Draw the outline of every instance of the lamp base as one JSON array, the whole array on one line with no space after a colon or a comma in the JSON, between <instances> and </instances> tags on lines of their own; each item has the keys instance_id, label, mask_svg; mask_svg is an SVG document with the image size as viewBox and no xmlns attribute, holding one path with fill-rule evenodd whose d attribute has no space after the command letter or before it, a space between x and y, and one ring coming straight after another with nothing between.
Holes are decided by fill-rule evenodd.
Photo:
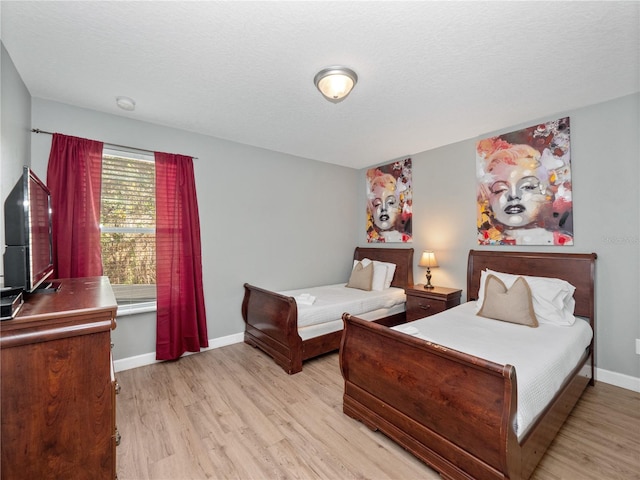
<instances>
[{"instance_id":1,"label":"lamp base","mask_svg":"<svg viewBox=\"0 0 640 480\"><path fill-rule=\"evenodd\" d=\"M426 276L427 282L424 286L425 289L433 289L434 287L435 286L431 285L431 278L432 276L430 272L430 270L427 266L427 271Z\"/></svg>"}]
</instances>

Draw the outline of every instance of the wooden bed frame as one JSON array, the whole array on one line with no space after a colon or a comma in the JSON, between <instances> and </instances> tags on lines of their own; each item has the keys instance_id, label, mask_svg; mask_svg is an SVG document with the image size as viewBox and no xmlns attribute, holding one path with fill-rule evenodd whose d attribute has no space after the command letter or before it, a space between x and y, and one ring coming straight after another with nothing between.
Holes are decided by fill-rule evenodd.
<instances>
[{"instance_id":1,"label":"wooden bed frame","mask_svg":"<svg viewBox=\"0 0 640 480\"><path fill-rule=\"evenodd\" d=\"M345 382L343 412L375 430L379 430L439 472L444 479L528 479L588 384L594 384L594 340L586 350L581 361L558 393L519 442L514 429L517 404L516 372L514 366L497 364L375 324L344 314L345 325L340 351L340 366ZM596 254L531 253L526 252L478 251L471 250L468 257L467 299L477 300L481 270L488 268L498 271L526 275L563 278L575 286L576 315L587 317L595 333L594 287Z\"/></svg>"},{"instance_id":2,"label":"wooden bed frame","mask_svg":"<svg viewBox=\"0 0 640 480\"><path fill-rule=\"evenodd\" d=\"M342 334L341 330L302 341L298 333L297 318L297 306L294 298L273 292L245 283L245 293L242 305L242 315L246 325L244 339L246 343L259 348L269 355L290 375L302 371L302 361L339 349ZM396 264L396 269L391 286L403 288L413 284L413 249L385 248L368 248L356 247L353 258L358 261L365 258ZM377 320L377 323L390 326L405 322L405 312Z\"/></svg>"}]
</instances>

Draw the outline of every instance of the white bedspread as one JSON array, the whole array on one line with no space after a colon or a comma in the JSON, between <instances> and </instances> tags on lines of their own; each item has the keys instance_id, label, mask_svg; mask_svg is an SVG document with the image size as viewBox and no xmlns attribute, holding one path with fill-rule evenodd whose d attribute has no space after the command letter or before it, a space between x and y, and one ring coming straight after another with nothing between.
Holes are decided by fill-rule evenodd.
<instances>
[{"instance_id":1,"label":"white bedspread","mask_svg":"<svg viewBox=\"0 0 640 480\"><path fill-rule=\"evenodd\" d=\"M347 288L344 283L339 284L278 292L283 295L297 297L303 294L308 294L316 298L312 305L298 303L298 328L319 324L340 319L343 313L347 312L353 315L357 315L374 310L391 307L406 302L406 296L403 289L393 287L380 291L365 291L353 288Z\"/></svg>"},{"instance_id":2,"label":"white bedspread","mask_svg":"<svg viewBox=\"0 0 640 480\"><path fill-rule=\"evenodd\" d=\"M528 428L551 400L569 374L573 370L592 338L592 331L588 322L583 320L577 321L571 326L558 326L547 324L540 324L538 328L534 328L485 318L475 315L475 302L469 302L436 315L392 328L502 365L509 364L515 366L518 394L516 425L516 434L520 440Z\"/></svg>"}]
</instances>

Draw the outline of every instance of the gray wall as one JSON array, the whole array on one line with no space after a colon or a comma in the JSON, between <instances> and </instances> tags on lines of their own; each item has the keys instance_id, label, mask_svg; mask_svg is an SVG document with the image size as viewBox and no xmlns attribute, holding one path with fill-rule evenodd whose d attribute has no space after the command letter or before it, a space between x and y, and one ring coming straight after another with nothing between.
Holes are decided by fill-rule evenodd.
<instances>
[{"instance_id":1,"label":"gray wall","mask_svg":"<svg viewBox=\"0 0 640 480\"><path fill-rule=\"evenodd\" d=\"M198 157L194 162L200 213L205 295L209 338L218 338L242 332L244 328L240 312L244 281L279 290L328 283L337 283L348 279L349 267L358 233L358 213L353 207L357 200L356 183L359 175L356 170L318 162L134 120L126 117L101 113L33 97L32 118L34 128L140 148L177 153ZM118 327L113 333L115 360L155 351L155 312L118 318ZM46 170L52 136L43 134L32 134L32 167L41 178L46 178Z\"/></svg>"},{"instance_id":2,"label":"gray wall","mask_svg":"<svg viewBox=\"0 0 640 480\"><path fill-rule=\"evenodd\" d=\"M243 328L240 312L243 282L247 281L273 289L285 289L345 280L354 244L364 245L364 170L357 171L272 152L204 136L39 99L31 99L3 47L2 52L2 164L3 199L6 174L17 177L29 151L29 127L33 127L115 143L196 156L195 165L202 230L205 293L210 339L240 333ZM545 251L597 252L599 258L597 268L597 364L600 369L640 378L640 357L634 353L635 338L640 338L640 257L639 138L640 94L556 114L505 127L504 132L567 115L571 117L571 126L575 245L571 247L546 247ZM418 255L424 247L436 250L441 267L433 271L433 282L439 285L464 288L467 251L478 247L475 242L475 138L413 155L414 215L414 247ZM121 318L114 334L116 359L152 352L155 348L155 315L151 313ZM45 179L51 136L31 135L32 168ZM424 270L415 266L416 281L424 279ZM502 132L477 132L479 138Z\"/></svg>"},{"instance_id":3,"label":"gray wall","mask_svg":"<svg viewBox=\"0 0 640 480\"><path fill-rule=\"evenodd\" d=\"M597 366L602 369L640 378L640 356L635 354L635 339L640 338L640 255L640 168L640 95L636 94L596 105L554 114L518 125L508 126L501 132L477 132L479 137L413 155L414 214L413 218L414 246L417 254L424 249L432 249L436 252L440 268L433 270L432 284L465 289L466 281L466 260L469 249L537 250L571 252L597 252L597 333ZM571 155L574 209L574 247L481 247L476 244L475 177L475 143L477 139L526 127L569 115L571 122ZM425 282L425 269L415 266L414 277L417 282ZM364 212L364 185L360 185L359 211Z\"/></svg>"},{"instance_id":4,"label":"gray wall","mask_svg":"<svg viewBox=\"0 0 640 480\"><path fill-rule=\"evenodd\" d=\"M0 101L1 109L0 122L0 160L0 196L3 205L8 194L22 174L22 167L30 164L30 159L31 97L3 44L0 44L1 48L0 59L0 76L1 94ZM1 241L0 251L4 254L4 220L2 212L2 221L0 221L0 237ZM3 275L3 262L0 261L0 275ZM4 283L0 279L0 284Z\"/></svg>"}]
</instances>

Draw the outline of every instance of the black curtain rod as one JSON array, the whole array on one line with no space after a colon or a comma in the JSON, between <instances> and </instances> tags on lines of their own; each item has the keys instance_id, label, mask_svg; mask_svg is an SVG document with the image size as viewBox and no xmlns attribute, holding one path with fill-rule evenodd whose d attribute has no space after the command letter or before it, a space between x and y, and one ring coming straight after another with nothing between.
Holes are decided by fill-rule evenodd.
<instances>
[{"instance_id":1,"label":"black curtain rod","mask_svg":"<svg viewBox=\"0 0 640 480\"><path fill-rule=\"evenodd\" d=\"M105 146L106 145L112 147L118 147L127 149L131 150L135 150L153 154L154 152L150 150L134 147L122 145L103 142ZM54 133L35 128L30 130L33 133L40 133L44 134L53 135ZM192 157L190 158L197 159L199 158L198 157Z\"/></svg>"}]
</instances>

